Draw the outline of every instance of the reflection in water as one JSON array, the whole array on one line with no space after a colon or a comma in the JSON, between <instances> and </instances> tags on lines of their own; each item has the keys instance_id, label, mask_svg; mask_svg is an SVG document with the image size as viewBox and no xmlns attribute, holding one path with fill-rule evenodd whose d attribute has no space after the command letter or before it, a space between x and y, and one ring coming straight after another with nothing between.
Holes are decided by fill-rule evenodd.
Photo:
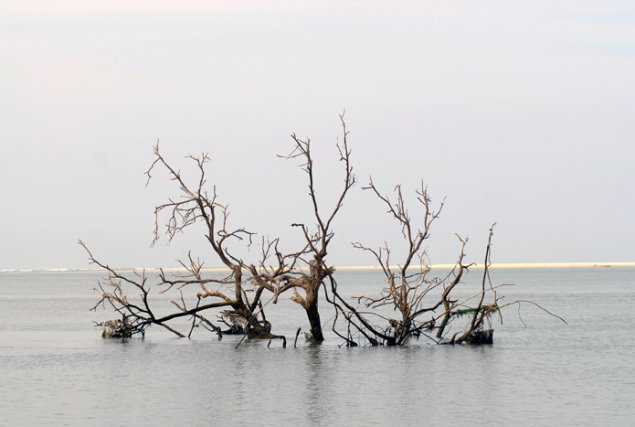
<instances>
[{"instance_id":1,"label":"reflection in water","mask_svg":"<svg viewBox=\"0 0 635 427\"><path fill-rule=\"evenodd\" d=\"M325 418L325 414L329 414L329 408L333 407L331 399L331 394L329 392L333 385L331 377L331 370L325 367L323 362L325 347L318 345L310 345L304 355L306 361L303 377L307 379L304 389L303 407L302 410L306 417L306 421L311 425L321 425Z\"/></svg>"}]
</instances>

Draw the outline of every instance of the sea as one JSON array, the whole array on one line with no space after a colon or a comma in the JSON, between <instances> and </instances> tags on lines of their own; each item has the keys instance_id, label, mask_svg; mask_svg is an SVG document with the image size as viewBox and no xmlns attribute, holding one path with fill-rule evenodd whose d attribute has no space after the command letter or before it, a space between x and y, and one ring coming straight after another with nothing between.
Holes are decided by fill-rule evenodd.
<instances>
[{"instance_id":1,"label":"sea","mask_svg":"<svg viewBox=\"0 0 635 427\"><path fill-rule=\"evenodd\" d=\"M324 300L321 304L326 340L321 346L300 340L295 348L292 344L297 327L308 328L303 311L286 297L264 308L275 332L287 336L290 344L284 349L280 342L240 341L240 337L226 336L221 340L201 327L194 330L191 339L179 338L159 326L149 328L144 339L101 339L101 328L94 323L117 317L105 307L90 311L99 298L94 289L104 274L98 271L0 271L0 426L254 426L446 426L450 425L525 426L635 426L635 268L605 268L491 269L491 278L506 302L531 301L566 320L566 324L532 304L509 305L494 321L494 344L485 346L437 345L423 337L402 348L345 347L331 331L332 313ZM336 273L340 289L349 296L378 294L384 282L379 271L344 271ZM478 288L483 270L472 269L461 291L467 295ZM154 293L159 308L169 310L169 295ZM187 330L189 323L175 324Z\"/></svg>"}]
</instances>

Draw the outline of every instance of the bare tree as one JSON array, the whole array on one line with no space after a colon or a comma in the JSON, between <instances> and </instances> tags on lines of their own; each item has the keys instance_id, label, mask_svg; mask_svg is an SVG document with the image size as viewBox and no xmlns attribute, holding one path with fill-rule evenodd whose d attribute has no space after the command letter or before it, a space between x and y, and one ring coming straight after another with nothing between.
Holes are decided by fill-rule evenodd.
<instances>
[{"instance_id":1,"label":"bare tree","mask_svg":"<svg viewBox=\"0 0 635 427\"><path fill-rule=\"evenodd\" d=\"M466 239L459 237L460 247L459 257L453 269L444 277L429 277L430 269L424 244L429 237L432 224L441 214L444 202L434 209L427 188L422 184L416 192L418 201L422 208L422 225L416 229L406 207L400 185L395 187L396 202L392 202L388 196L382 195L371 179L365 190L370 190L383 203L391 217L399 223L406 250L404 261L396 267L391 264L391 250L386 242L383 247L374 249L358 242L353 243L353 247L370 253L383 271L387 286L376 297L363 295L356 298L356 304L341 296L335 278L331 276L332 301L337 313L332 329L351 346L358 345L359 337L365 338L371 345L382 345L393 346L406 344L410 337L424 335L437 343L448 342L455 343L485 341L491 340L492 333L483 329L491 314L498 311L498 298L493 287L485 288L485 279L488 275L492 228L486 252L485 270L482 288L478 295L479 302L475 308L467 306L468 301L459 301L452 299L451 293L461 281L465 272L471 266L464 263ZM462 333L455 333L449 341L445 338L449 323L456 317L470 315L472 319ZM490 290L494 298L486 305L485 298ZM343 333L337 322L341 318L346 322ZM391 312L398 313L397 319L391 316Z\"/></svg>"},{"instance_id":2,"label":"bare tree","mask_svg":"<svg viewBox=\"0 0 635 427\"><path fill-rule=\"evenodd\" d=\"M188 254L187 262L180 262L184 272L171 275L160 269L157 282L150 285L145 272L126 275L97 260L84 243L79 241L89 255L89 261L108 271L108 278L99 285L100 300L95 308L106 303L126 318L126 322L135 326L129 334L141 333L151 324L161 325L180 337L186 334L166 325L171 320L188 316L192 321L188 337L195 326L201 325L221 335L222 330L202 314L213 309L225 309L220 315L221 322L230 327L225 333L243 333L250 338L282 338L286 344L286 338L271 333L271 326L265 316L261 301L264 289L278 293L282 291L274 283L294 269L299 254L282 255L278 250L278 240L263 242L262 258L260 262L261 271L231 253L227 246L229 241L239 241L251 246L254 233L243 228L229 228L229 207L219 202L215 186L208 193L205 166L210 159L206 153L198 157L188 156L196 165L199 177L193 185L188 184L179 172L164 158L157 144L154 148L154 161L146 173L150 182L154 170L160 166L166 169L171 180L177 183L180 193L180 198L169 200L155 208L154 244L161 236L160 224L165 223L165 234L170 241L178 234L194 224L203 224L206 239L215 255L229 269L229 274L223 278L209 277L203 274L203 264ZM156 316L149 297L153 288L162 294L176 288L181 296L171 301L178 311L162 316ZM193 287L197 289L195 307L188 307L182 291ZM274 270L265 266L273 250L276 254L278 265ZM126 288L138 291L139 303L135 302L126 292Z\"/></svg>"},{"instance_id":3,"label":"bare tree","mask_svg":"<svg viewBox=\"0 0 635 427\"><path fill-rule=\"evenodd\" d=\"M145 271L125 274L96 259L83 241L79 242L89 255L89 261L108 271L108 277L96 289L101 297L96 307L108 305L123 317L115 335L127 336L144 333L149 324L157 324L180 336L187 334L167 324L173 319L191 318L190 336L194 328L201 325L217 333L243 333L250 338L285 338L271 333L271 325L266 319L262 302L263 294L269 295L274 305L287 290L292 292L291 299L303 307L309 320L311 336L317 343L324 340L318 305L320 288L325 277L334 270L325 263L328 246L333 236L332 223L354 181L347 142L348 132L342 115L340 115L343 135L337 146L345 172L344 186L332 210L325 216L320 212L315 191L313 162L310 140L302 140L293 134L294 151L283 158L303 160L302 169L307 173L316 229L297 223L291 224L302 229L305 245L294 252L282 253L279 247L279 239L261 239L261 253L257 262L248 262L230 252L228 245L232 241L252 246L255 234L243 227L231 228L229 222L229 210L227 205L220 203L215 186L208 190L205 165L210 161L209 155L187 156L196 166L199 178L189 184L162 154L157 143L154 149L154 160L146 173L149 184L157 167L167 170L170 179L176 183L180 194L155 208L154 245L164 234L170 241L186 229L197 224L203 224L206 239L213 253L230 271L224 278L209 277L203 274L203 264L188 254L188 260L180 263L185 272L171 275L160 269L156 283L150 283ZM176 289L180 296L170 301L179 311L162 316L155 314L150 295L154 288L163 293ZM223 309L219 319L230 328L223 331L202 314L215 309ZM194 287L198 288L194 306L188 305L182 291ZM129 295L128 289L135 291L138 295Z\"/></svg>"},{"instance_id":4,"label":"bare tree","mask_svg":"<svg viewBox=\"0 0 635 427\"><path fill-rule=\"evenodd\" d=\"M344 166L344 176L342 188L333 207L325 215L320 207L316 193L314 166L311 150L311 144L310 139L302 140L294 134L291 136L295 144L294 150L288 155L283 157L289 159L299 158L303 161L302 168L308 176L308 186L315 224L313 229L303 223L295 223L291 225L300 228L305 239L306 245L304 251L308 253L311 258L308 262L308 274L304 273L296 280L292 300L298 303L305 309L310 325L311 338L317 342L324 340L319 310L319 293L326 278L332 275L336 269L326 264L329 244L334 236L333 227L333 221L340 210L349 191L355 183L355 178L350 160L351 151L347 143L348 132L343 114L341 114L342 137L337 144L340 160ZM304 296L299 293L298 289L303 289Z\"/></svg>"},{"instance_id":5,"label":"bare tree","mask_svg":"<svg viewBox=\"0 0 635 427\"><path fill-rule=\"evenodd\" d=\"M148 282L149 278L144 271L140 272L134 271L130 274L125 274L96 259L83 241L78 241L88 254L90 263L98 265L108 273L107 278L100 282L95 290L100 294L100 298L92 310L96 310L100 306L108 305L123 318L120 322L108 321L103 324L113 330L108 332L109 336L126 338L139 334L144 336L146 328L153 324L163 327L180 337L186 336L169 325L169 321L182 317L188 316L192 317L194 325L202 323L211 330L220 333L220 329L200 314L208 309L230 306L227 301L217 302L206 304L201 304L201 297L195 307L188 308L182 297L180 303L174 300L173 304L179 307L179 312L163 315L158 315L153 308L150 296L152 287ZM128 288L140 293L135 296L129 297ZM159 284L168 283L161 280ZM160 277L164 277L162 271Z\"/></svg>"}]
</instances>

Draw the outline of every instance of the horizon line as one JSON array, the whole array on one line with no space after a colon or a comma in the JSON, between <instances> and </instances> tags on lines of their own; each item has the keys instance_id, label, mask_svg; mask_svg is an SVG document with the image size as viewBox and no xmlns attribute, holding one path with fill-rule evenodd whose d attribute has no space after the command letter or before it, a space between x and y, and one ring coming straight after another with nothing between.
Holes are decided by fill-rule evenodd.
<instances>
[{"instance_id":1,"label":"horizon line","mask_svg":"<svg viewBox=\"0 0 635 427\"><path fill-rule=\"evenodd\" d=\"M488 268L493 269L538 269L561 268L600 268L623 267L635 267L635 262L546 262L544 263L535 262L531 263L491 263ZM80 271L90 272L93 271L104 271L100 268L29 268L21 269L0 269L0 272L57 272ZM183 272L188 271L181 267L125 267L112 269L123 272L142 271L157 272L161 270L168 272ZM381 266L377 265L344 265L338 266L334 266L336 271L361 271L382 270ZM433 269L453 269L457 264L449 264L435 264L424 266ZM204 272L227 272L231 270L227 267L209 267L200 269ZM468 267L478 269L484 269L483 263L474 263ZM420 269L421 265L415 265L408 268L410 270ZM400 265L391 265L390 269L400 269ZM306 270L308 267L300 267L299 270Z\"/></svg>"}]
</instances>

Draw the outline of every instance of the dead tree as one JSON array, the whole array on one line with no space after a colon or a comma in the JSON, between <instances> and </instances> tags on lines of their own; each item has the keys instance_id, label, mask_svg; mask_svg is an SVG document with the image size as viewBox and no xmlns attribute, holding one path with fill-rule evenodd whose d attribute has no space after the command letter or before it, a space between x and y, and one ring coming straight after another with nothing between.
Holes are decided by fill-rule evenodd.
<instances>
[{"instance_id":1,"label":"dead tree","mask_svg":"<svg viewBox=\"0 0 635 427\"><path fill-rule=\"evenodd\" d=\"M301 305L307 313L312 339L319 343L324 339L318 305L319 292L324 280L334 270L325 263L328 246L333 237L332 223L354 181L347 142L347 131L343 116L339 116L344 135L337 145L345 171L344 186L332 210L324 217L320 211L315 191L313 162L310 140L301 140L293 134L294 151L283 158L303 160L303 168L309 179L309 193L317 226L314 231L303 224L291 224L302 229L305 240L304 246L295 252L284 253L279 249L279 239L261 239L261 255L256 262L248 262L232 254L228 248L228 242L239 241L251 247L255 233L242 228L230 228L228 206L220 203L215 186L208 190L205 165L210 161L208 154L188 157L196 166L199 178L192 184L186 181L181 174L160 152L158 144L154 147L154 160L146 173L149 183L155 170L160 167L166 170L170 179L177 184L180 196L156 207L154 212L155 220L153 245L165 234L170 241L186 229L197 224L203 224L206 239L213 253L230 271L225 278L213 278L203 275L203 264L189 254L186 262L180 262L185 272L171 275L160 269L157 281L152 283L144 271L125 274L96 259L85 244L79 241L89 255L89 261L107 271L108 277L97 286L100 299L94 308L107 305L126 318L126 322L132 326L125 334L143 334L148 326L154 324L162 326L179 336L187 335L168 324L172 319L191 318L190 336L195 326L202 326L217 333L244 333L246 337L270 339L280 337L271 333L271 326L264 315L263 294L275 305L282 294L292 291L291 299ZM150 297L151 292L168 292L174 290L179 291L179 297L170 301L178 311L164 315L157 315ZM229 327L224 331L203 315L212 310L224 310L219 314L220 322ZM198 289L194 305L188 303L182 292L194 287Z\"/></svg>"},{"instance_id":2,"label":"dead tree","mask_svg":"<svg viewBox=\"0 0 635 427\"><path fill-rule=\"evenodd\" d=\"M196 321L205 323L210 329L219 332L219 328L200 314L209 309L227 306L227 302L218 302L206 304L201 304L199 298L199 304L191 308L186 307L184 302L180 305L176 300L172 303L180 307L178 312L165 315L158 315L152 307L150 296L152 287L148 282L149 278L144 271L134 271L129 274L119 271L101 262L95 258L84 242L80 240L79 243L88 253L90 263L98 265L108 273L107 278L100 282L95 290L99 293L100 298L92 310L96 310L98 307L108 305L117 313L122 316L122 321L113 329L126 331L117 333L118 337L126 338L136 335L144 335L146 328L153 324L161 326L180 337L186 336L169 325L170 321L181 317L190 316ZM127 289L135 290L138 294L130 297ZM106 321L103 326L110 327L108 323L114 321ZM123 323L123 329L119 327Z\"/></svg>"},{"instance_id":3,"label":"dead tree","mask_svg":"<svg viewBox=\"0 0 635 427\"><path fill-rule=\"evenodd\" d=\"M474 342L483 336L481 332L490 315L498 310L498 298L493 288L485 288L485 281L488 271L492 229L486 252L485 273L477 307L467 307L468 301L459 301L452 298L452 292L460 282L470 266L464 263L466 239L460 237L460 254L454 267L447 276L429 278L430 268L427 262L426 249L423 245L430 235L431 226L440 215L443 208L443 202L434 211L427 188L422 184L415 194L423 210L421 227L416 229L406 207L400 185L395 188L396 201L392 202L388 196L382 195L371 179L365 190L371 190L387 209L388 213L399 223L406 250L404 261L396 267L391 264L391 252L387 243L375 250L358 242L353 243L353 247L370 253L381 268L387 284L378 296L358 296L354 302L341 297L334 276L330 277L332 301L337 313L332 329L350 346L358 345L360 337L374 345L400 346L406 344L410 337L423 335L438 343L445 342L450 322L461 315L471 315L472 319L462 333L455 333L449 341L453 343ZM490 290L494 299L486 305L485 297ZM337 323L340 318L344 320L344 333ZM397 313L396 319L391 313Z\"/></svg>"},{"instance_id":4,"label":"dead tree","mask_svg":"<svg viewBox=\"0 0 635 427\"><path fill-rule=\"evenodd\" d=\"M99 286L100 300L94 308L106 304L110 305L116 312L126 316L136 327L132 334L141 333L152 323L162 326L179 336L185 336L184 332L179 331L168 325L169 321L185 317L191 318L191 327L187 336L191 335L193 328L200 325L220 335L222 329L202 314L211 310L225 309L224 319L232 321L232 328L240 331L250 338L276 338L271 332L271 325L266 321L261 303L263 287L249 277L244 277L245 270L250 271L242 260L232 255L226 246L229 240L245 241L251 244L254 233L242 228L230 229L228 223L229 212L227 206L219 203L215 187L209 193L206 189L205 165L209 160L207 153L199 157L189 156L195 162L199 175L195 185L189 185L163 156L157 144L154 148L154 160L147 173L149 183L155 169L160 166L166 169L170 178L178 184L181 197L155 207L154 243L161 237L160 224L165 219L165 235L171 240L186 228L198 223L203 223L206 238L213 252L230 272L225 278L206 277L203 273L203 264L188 254L188 262L180 262L185 272L171 275L160 269L157 281L151 284L145 272L121 273L95 258L84 243L79 241L89 255L89 261L108 271L108 277ZM174 289L179 290L180 297L170 301L178 311L162 316L157 315L150 298L150 292L164 293ZM183 295L183 289L197 287L194 306L188 306ZM286 273L292 266L280 268L280 273ZM127 289L136 291L138 295L128 295ZM277 240L268 246L277 246ZM249 293L253 293L253 298L249 299ZM289 258L282 257L281 262Z\"/></svg>"},{"instance_id":5,"label":"dead tree","mask_svg":"<svg viewBox=\"0 0 635 427\"><path fill-rule=\"evenodd\" d=\"M294 134L291 136L295 144L294 150L288 156L281 156L287 159L294 159L299 158L303 161L302 168L307 175L309 192L315 224L313 228L301 223L295 223L291 226L301 228L306 244L303 250L311 259L304 266L307 273L303 273L293 281L293 295L291 299L299 304L305 309L310 325L311 338L316 342L322 342L324 338L319 310L319 294L326 278L332 276L335 270L332 266L327 265L326 260L329 245L334 236L333 227L333 221L340 210L349 191L355 183L355 178L350 160L351 151L347 143L348 132L343 114L339 116L342 128L342 137L337 144L340 160L343 164L344 176L342 188L338 195L334 206L325 214L320 207L316 193L314 166L311 150L311 144L310 139L302 140ZM303 295L299 293L298 289L303 290Z\"/></svg>"}]
</instances>

